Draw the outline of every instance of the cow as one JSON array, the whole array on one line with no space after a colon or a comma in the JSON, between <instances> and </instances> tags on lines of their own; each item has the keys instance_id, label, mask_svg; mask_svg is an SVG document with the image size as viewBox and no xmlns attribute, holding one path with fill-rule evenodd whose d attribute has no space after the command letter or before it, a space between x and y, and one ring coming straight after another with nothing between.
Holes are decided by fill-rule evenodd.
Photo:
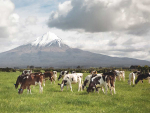
<instances>
[{"instance_id":1,"label":"cow","mask_svg":"<svg viewBox=\"0 0 150 113\"><path fill-rule=\"evenodd\" d=\"M69 85L72 92L73 92L72 89L72 85L70 84L74 84L78 83L78 93L81 89L82 92L82 86L81 82L82 80L82 76L74 74L66 74L63 79L61 84L58 83L58 86L59 84L62 92L64 87L66 84L68 90L68 85Z\"/></svg>"},{"instance_id":2,"label":"cow","mask_svg":"<svg viewBox=\"0 0 150 113\"><path fill-rule=\"evenodd\" d=\"M69 73L69 71L61 71L59 77L58 78L58 82L60 78L61 79L62 78L63 79L65 75Z\"/></svg>"},{"instance_id":3,"label":"cow","mask_svg":"<svg viewBox=\"0 0 150 113\"><path fill-rule=\"evenodd\" d=\"M116 94L115 89L115 84L116 72L112 71L114 72L111 72L103 73L103 75L99 75L92 78L90 82L89 87L87 89L88 94L90 91L94 91L95 88L97 92L99 87L100 88L101 88L103 92L104 93L105 93L103 89L103 87L105 87L106 93L107 95L107 86L108 86L111 92L110 92L113 96L112 90L114 90L114 94Z\"/></svg>"},{"instance_id":4,"label":"cow","mask_svg":"<svg viewBox=\"0 0 150 113\"><path fill-rule=\"evenodd\" d=\"M31 74L32 72L32 70L23 70L22 74Z\"/></svg>"},{"instance_id":5,"label":"cow","mask_svg":"<svg viewBox=\"0 0 150 113\"><path fill-rule=\"evenodd\" d=\"M57 79L57 71L53 71L53 75L56 82Z\"/></svg>"},{"instance_id":6,"label":"cow","mask_svg":"<svg viewBox=\"0 0 150 113\"><path fill-rule=\"evenodd\" d=\"M53 73L54 72L48 71L43 73L44 75L44 79L46 83L46 79L49 79L51 81L51 85L53 80L55 84L55 79Z\"/></svg>"},{"instance_id":7,"label":"cow","mask_svg":"<svg viewBox=\"0 0 150 113\"><path fill-rule=\"evenodd\" d=\"M25 88L26 89L27 88L28 93L32 94L31 93L31 90L30 85L34 85L38 83L40 88L39 90L41 94L43 91L42 83L43 81L43 74L38 74L36 75L32 73L32 74L25 76L22 81L21 85L18 91L19 94L22 94Z\"/></svg>"},{"instance_id":8,"label":"cow","mask_svg":"<svg viewBox=\"0 0 150 113\"><path fill-rule=\"evenodd\" d=\"M108 91L107 86L106 80L107 76L96 76L92 78L90 82L89 87L87 89L88 94L89 92L94 91L95 88L98 93L98 88L101 88L104 94L105 94L105 93L102 87L105 87L106 93L107 95L107 89Z\"/></svg>"},{"instance_id":9,"label":"cow","mask_svg":"<svg viewBox=\"0 0 150 113\"><path fill-rule=\"evenodd\" d=\"M128 85L129 84L130 86L132 81L133 85L135 84L135 78L137 78L137 76L141 73L136 71L135 72L131 72L129 75Z\"/></svg>"},{"instance_id":10,"label":"cow","mask_svg":"<svg viewBox=\"0 0 150 113\"><path fill-rule=\"evenodd\" d=\"M92 78L96 76L100 76L98 75L102 76L102 74L90 74L92 75L87 75L82 86L83 91L85 87L88 86L89 86L91 79Z\"/></svg>"},{"instance_id":11,"label":"cow","mask_svg":"<svg viewBox=\"0 0 150 113\"><path fill-rule=\"evenodd\" d=\"M107 84L110 90L110 92L113 96L112 90L114 90L114 94L116 94L115 89L115 81L117 73L114 71L110 71L112 72L103 73L103 76L107 76L106 79Z\"/></svg>"},{"instance_id":12,"label":"cow","mask_svg":"<svg viewBox=\"0 0 150 113\"><path fill-rule=\"evenodd\" d=\"M17 86L21 84L24 77L28 76L28 74L23 74L21 75L20 75L17 77L16 84L14 84L16 89L19 87Z\"/></svg>"},{"instance_id":13,"label":"cow","mask_svg":"<svg viewBox=\"0 0 150 113\"><path fill-rule=\"evenodd\" d=\"M143 84L143 79L147 79L148 78L150 84L150 73L145 73L147 74L139 74L136 80L135 79L135 84L136 84L141 80Z\"/></svg>"},{"instance_id":14,"label":"cow","mask_svg":"<svg viewBox=\"0 0 150 113\"><path fill-rule=\"evenodd\" d=\"M122 77L123 81L125 81L125 73L126 72L122 71L115 70L116 74L117 72L116 76L120 82Z\"/></svg>"},{"instance_id":15,"label":"cow","mask_svg":"<svg viewBox=\"0 0 150 113\"><path fill-rule=\"evenodd\" d=\"M81 81L83 84L83 73L77 73L74 71L73 70L71 74L75 74L82 77L82 81Z\"/></svg>"}]
</instances>

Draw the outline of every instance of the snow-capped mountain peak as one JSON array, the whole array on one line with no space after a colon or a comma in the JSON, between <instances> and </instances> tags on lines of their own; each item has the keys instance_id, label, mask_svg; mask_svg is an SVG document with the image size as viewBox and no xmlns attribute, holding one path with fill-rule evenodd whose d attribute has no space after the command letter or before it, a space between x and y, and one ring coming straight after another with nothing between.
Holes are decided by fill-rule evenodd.
<instances>
[{"instance_id":1,"label":"snow-capped mountain peak","mask_svg":"<svg viewBox=\"0 0 150 113\"><path fill-rule=\"evenodd\" d=\"M59 45L59 47L61 47L60 43L61 45L61 40L63 39L59 38L58 39L58 35L57 37L54 33L50 32L47 32L47 33L42 36L43 37L38 37L35 41L31 43L33 46L48 46L46 45L50 46L52 44L57 42Z\"/></svg>"}]
</instances>

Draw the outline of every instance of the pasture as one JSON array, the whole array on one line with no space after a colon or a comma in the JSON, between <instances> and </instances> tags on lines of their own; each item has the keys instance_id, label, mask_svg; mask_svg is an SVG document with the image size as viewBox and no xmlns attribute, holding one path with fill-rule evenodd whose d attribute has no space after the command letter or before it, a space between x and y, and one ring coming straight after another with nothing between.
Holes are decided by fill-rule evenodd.
<instances>
[{"instance_id":1,"label":"pasture","mask_svg":"<svg viewBox=\"0 0 150 113\"><path fill-rule=\"evenodd\" d=\"M148 80L144 80L144 82L142 85L140 82L134 87L128 85L128 76L130 72L126 72L126 75L125 82L116 80L116 93L118 94L112 95L111 95L109 90L107 95L104 95L101 90L100 90L99 94L95 93L95 92L87 94L86 90L85 90L81 92L78 92L78 86L79 85L75 84L72 85L73 91L67 90L65 86L63 92L60 91L60 86L58 86L58 83L61 83L61 79L60 81L56 81L56 83L51 84L50 81L46 81L46 86L44 87L43 85L43 92L41 95L39 92L39 86L35 86L35 88L31 87L32 94L27 94L27 90L24 90L23 94L19 95L17 89L15 89L14 84L15 83L17 78L21 73L19 72L0 72L0 113L17 113L26 112L35 113L39 112L52 113L101 113L106 112L104 113L112 112L119 113L123 112L128 113L149 113L150 111L150 84L148 84ZM84 77L82 78L84 78L90 73L84 73ZM58 73L57 77L60 74Z\"/></svg>"}]
</instances>

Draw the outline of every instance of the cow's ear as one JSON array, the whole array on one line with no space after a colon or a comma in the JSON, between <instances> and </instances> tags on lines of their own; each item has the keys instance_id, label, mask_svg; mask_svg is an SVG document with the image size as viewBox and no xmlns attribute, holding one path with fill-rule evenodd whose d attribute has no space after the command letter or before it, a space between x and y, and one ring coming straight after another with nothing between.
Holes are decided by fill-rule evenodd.
<instances>
[{"instance_id":1,"label":"cow's ear","mask_svg":"<svg viewBox=\"0 0 150 113\"><path fill-rule=\"evenodd\" d=\"M58 85L62 85L60 84L58 83Z\"/></svg>"}]
</instances>

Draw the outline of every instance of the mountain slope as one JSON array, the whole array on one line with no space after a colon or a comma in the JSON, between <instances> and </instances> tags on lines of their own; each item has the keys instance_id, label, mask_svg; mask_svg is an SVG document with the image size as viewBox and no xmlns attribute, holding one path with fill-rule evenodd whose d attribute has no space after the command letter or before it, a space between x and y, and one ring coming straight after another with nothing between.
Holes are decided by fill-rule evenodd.
<instances>
[{"instance_id":1,"label":"mountain slope","mask_svg":"<svg viewBox=\"0 0 150 113\"><path fill-rule=\"evenodd\" d=\"M86 67L90 67L117 66L127 66L129 67L131 65L150 65L150 62L142 60L140 60L129 58L122 58L112 57L100 54L90 53L92 52L84 51L79 49L71 48L65 44L60 41L63 41L54 34L49 32L48 32L40 38L29 44L20 46L16 48L6 52L2 53L0 53L0 67L26 67L27 65L31 65L44 67L46 66L58 68L77 67L78 65Z\"/></svg>"}]
</instances>

